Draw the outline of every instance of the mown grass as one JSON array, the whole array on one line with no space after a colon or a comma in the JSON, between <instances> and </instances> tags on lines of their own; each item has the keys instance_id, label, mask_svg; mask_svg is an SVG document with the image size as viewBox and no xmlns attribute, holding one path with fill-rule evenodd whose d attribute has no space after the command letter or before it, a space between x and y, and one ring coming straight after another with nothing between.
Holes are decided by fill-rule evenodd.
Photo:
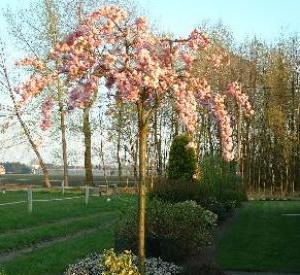
<instances>
[{"instance_id":1,"label":"mown grass","mask_svg":"<svg viewBox=\"0 0 300 275\"><path fill-rule=\"evenodd\" d=\"M31 227L44 223L47 223L67 218L79 217L84 215L101 213L104 211L111 211L115 209L119 211L126 210L126 200L129 204L136 199L129 196L122 196L122 200L117 196L112 197L108 202L106 197L90 197L88 206L84 204L84 197L82 194L82 198L72 200L60 201L38 202L33 202L33 211L30 215L27 211L27 203L21 204L1 206L0 209L0 233L22 228ZM26 192L8 192L4 195L0 194L0 203L14 201L22 198L25 200ZM58 193L33 193L33 199L44 199L59 198L63 196ZM72 197L72 195L68 195L67 197Z\"/></svg>"},{"instance_id":2,"label":"mown grass","mask_svg":"<svg viewBox=\"0 0 300 275\"><path fill-rule=\"evenodd\" d=\"M300 226L300 216L285 216L281 214L300 214L300 201L278 201L274 202L270 201L266 202L250 202L240 209L232 224L221 238L218 245L217 252L217 261L221 267L225 270L262 271L287 272L300 272L300 236L299 232Z\"/></svg>"},{"instance_id":3,"label":"mown grass","mask_svg":"<svg viewBox=\"0 0 300 275\"><path fill-rule=\"evenodd\" d=\"M84 257L93 252L99 252L106 248L112 247L114 242L113 226L110 228L101 229L94 233L83 236L57 244L48 248L39 249L33 252L16 258L2 265L7 275L56 275L63 274L69 264L73 263L77 260Z\"/></svg>"},{"instance_id":4,"label":"mown grass","mask_svg":"<svg viewBox=\"0 0 300 275\"><path fill-rule=\"evenodd\" d=\"M74 220L69 221L67 220L63 223L60 222L31 228L26 228L29 230L23 230L20 232L13 232L5 234L0 235L0 254L11 250L15 250L26 246L35 245L41 242L46 241L50 241L57 238L62 237L66 237L76 233L80 231L88 230L99 227L104 222L118 218L118 213L114 212L104 212L97 215L91 215Z\"/></svg>"},{"instance_id":5,"label":"mown grass","mask_svg":"<svg viewBox=\"0 0 300 275\"><path fill-rule=\"evenodd\" d=\"M68 265L73 263L79 258L83 257L92 252L100 252L105 248L109 248L113 246L114 225L119 218L123 211L127 211L129 205L136 203L136 198L131 196L113 196L108 201L106 197L91 197L87 206L84 202L83 194L79 199L60 201L38 202L33 202L33 213L28 213L26 204L0 206L0 271L2 265L8 275L45 274L62 274ZM0 203L22 200L26 199L26 192L7 192L5 195L0 193ZM44 199L63 198L61 194L53 192L49 193L43 192L36 192L32 195L34 199ZM1 256L8 252L15 253L11 259L7 259L1 263ZM33 252L18 253L17 251L27 247L33 247ZM50 247L43 247L38 245L46 241L54 241L46 244ZM73 194L68 194L67 197L75 196Z\"/></svg>"}]
</instances>

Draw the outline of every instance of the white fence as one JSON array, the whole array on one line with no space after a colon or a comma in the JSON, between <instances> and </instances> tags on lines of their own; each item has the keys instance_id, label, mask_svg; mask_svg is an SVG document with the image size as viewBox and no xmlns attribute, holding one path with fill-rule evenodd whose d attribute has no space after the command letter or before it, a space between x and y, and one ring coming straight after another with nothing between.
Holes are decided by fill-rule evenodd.
<instances>
[{"instance_id":1,"label":"white fence","mask_svg":"<svg viewBox=\"0 0 300 275\"><path fill-rule=\"evenodd\" d=\"M29 213L31 213L35 202L43 202L60 201L73 200L80 199L84 199L84 204L87 205L88 205L90 196L92 195L93 196L90 191L92 189L96 189L92 187L85 187L85 195L68 197L59 198L43 199L34 199L33 193L33 189L32 188L28 188L27 191L27 200L18 201L10 202L0 203L0 207L3 207L11 205L22 204L27 204L27 208ZM4 190L2 190L3 195L5 195L6 191ZM98 187L97 190L99 190Z\"/></svg>"}]
</instances>

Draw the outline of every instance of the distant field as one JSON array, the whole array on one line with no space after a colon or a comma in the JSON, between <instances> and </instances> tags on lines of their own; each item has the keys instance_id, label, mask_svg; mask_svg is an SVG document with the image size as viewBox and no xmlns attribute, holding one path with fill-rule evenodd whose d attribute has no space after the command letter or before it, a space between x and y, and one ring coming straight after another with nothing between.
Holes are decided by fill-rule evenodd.
<instances>
[{"instance_id":1,"label":"distant field","mask_svg":"<svg viewBox=\"0 0 300 275\"><path fill-rule=\"evenodd\" d=\"M300 236L299 232L300 226L300 201L254 201L248 203L238 211L237 215L233 222L220 240L217 250L217 260L222 269L227 270L285 272L296 272L300 273Z\"/></svg>"},{"instance_id":2,"label":"distant field","mask_svg":"<svg viewBox=\"0 0 300 275\"><path fill-rule=\"evenodd\" d=\"M33 192L33 199L38 200L70 198L73 197L80 197L70 200L33 202L33 212L29 215L26 203L13 205L1 205L10 202L26 200L26 192L7 192L5 194L0 193L0 270L2 266L8 275L36 275L47 274L51 275L62 274L68 265L92 252L100 252L105 248L113 247L114 229L116 223L123 211L127 211L128 207L136 202L136 198L132 196L112 196L108 202L107 197L91 197L87 206L84 204L84 194L81 195L69 193L64 196L56 192Z\"/></svg>"},{"instance_id":3,"label":"distant field","mask_svg":"<svg viewBox=\"0 0 300 275\"><path fill-rule=\"evenodd\" d=\"M1 183L27 184L38 185L43 185L43 175L23 174L7 174L5 175L0 175L0 179ZM109 184L118 184L119 186L123 186L127 184L127 179L129 184L131 187L134 183L134 179L132 178L113 176L108 176L107 179ZM77 186L84 185L84 181L85 177L84 175L69 175L69 186ZM50 181L53 186L60 186L63 179L63 175L50 175ZM106 179L102 176L95 175L94 180L95 184L104 184Z\"/></svg>"}]
</instances>

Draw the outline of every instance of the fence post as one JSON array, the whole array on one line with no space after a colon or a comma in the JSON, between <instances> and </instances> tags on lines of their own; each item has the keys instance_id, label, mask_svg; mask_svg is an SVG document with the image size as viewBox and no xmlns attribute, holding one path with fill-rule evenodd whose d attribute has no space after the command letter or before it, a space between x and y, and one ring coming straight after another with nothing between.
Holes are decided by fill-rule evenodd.
<instances>
[{"instance_id":1,"label":"fence post","mask_svg":"<svg viewBox=\"0 0 300 275\"><path fill-rule=\"evenodd\" d=\"M32 213L32 187L30 186L27 191L28 208L28 212L31 213Z\"/></svg>"},{"instance_id":2,"label":"fence post","mask_svg":"<svg viewBox=\"0 0 300 275\"><path fill-rule=\"evenodd\" d=\"M86 186L85 193L85 204L88 205L89 197L89 186Z\"/></svg>"},{"instance_id":3,"label":"fence post","mask_svg":"<svg viewBox=\"0 0 300 275\"><path fill-rule=\"evenodd\" d=\"M2 185L1 177L0 175L0 182L1 192L4 194L6 194L6 191L4 183Z\"/></svg>"},{"instance_id":4,"label":"fence post","mask_svg":"<svg viewBox=\"0 0 300 275\"><path fill-rule=\"evenodd\" d=\"M66 194L65 193L65 188L64 179L62 182L62 195Z\"/></svg>"}]
</instances>

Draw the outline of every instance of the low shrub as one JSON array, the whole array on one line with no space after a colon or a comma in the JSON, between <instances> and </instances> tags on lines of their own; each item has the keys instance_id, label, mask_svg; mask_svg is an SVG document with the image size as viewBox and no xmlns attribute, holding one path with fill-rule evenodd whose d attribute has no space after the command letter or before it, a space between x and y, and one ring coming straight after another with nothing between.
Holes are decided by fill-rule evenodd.
<instances>
[{"instance_id":1,"label":"low shrub","mask_svg":"<svg viewBox=\"0 0 300 275\"><path fill-rule=\"evenodd\" d=\"M185 181L163 179L159 179L155 182L153 190L149 193L150 199L155 197L161 200L173 203L182 202L188 200L192 200L198 203L203 201L207 199L210 195L209 185L201 185L197 182Z\"/></svg>"},{"instance_id":2,"label":"low shrub","mask_svg":"<svg viewBox=\"0 0 300 275\"><path fill-rule=\"evenodd\" d=\"M126 251L118 255L114 252L115 251L111 249L106 251L102 254L94 254L72 265L70 265L64 275L115 275L128 274L137 275L141 274L137 270L137 257L129 252ZM146 261L146 275L178 275L182 273L182 268L172 263L165 262L158 258L147 258Z\"/></svg>"},{"instance_id":3,"label":"low shrub","mask_svg":"<svg viewBox=\"0 0 300 275\"><path fill-rule=\"evenodd\" d=\"M163 201L172 203L183 202L187 200L193 200L205 208L217 214L220 222L225 219L233 208L240 206L241 202L247 200L244 190L240 184L241 183L231 184L214 184L203 182L187 182L181 181L161 180L156 182L153 189L149 194L150 198L156 198Z\"/></svg>"},{"instance_id":4,"label":"low shrub","mask_svg":"<svg viewBox=\"0 0 300 275\"><path fill-rule=\"evenodd\" d=\"M146 239L147 255L154 257L160 257L164 260L178 262L182 261L189 256L197 253L211 243L212 239L212 230L215 225L217 219L217 215L205 209L198 205L193 201L186 201L173 204L155 199L148 201L146 221L147 226ZM116 239L115 247L120 251L127 249L137 252L137 208L133 208L128 211L124 218L120 223L116 231Z\"/></svg>"},{"instance_id":5,"label":"low shrub","mask_svg":"<svg viewBox=\"0 0 300 275\"><path fill-rule=\"evenodd\" d=\"M231 209L226 205L226 203L218 201L214 198L209 198L205 200L200 203L207 209L211 211L216 214L217 214L218 218L218 221L224 221L227 217L229 214Z\"/></svg>"}]
</instances>

